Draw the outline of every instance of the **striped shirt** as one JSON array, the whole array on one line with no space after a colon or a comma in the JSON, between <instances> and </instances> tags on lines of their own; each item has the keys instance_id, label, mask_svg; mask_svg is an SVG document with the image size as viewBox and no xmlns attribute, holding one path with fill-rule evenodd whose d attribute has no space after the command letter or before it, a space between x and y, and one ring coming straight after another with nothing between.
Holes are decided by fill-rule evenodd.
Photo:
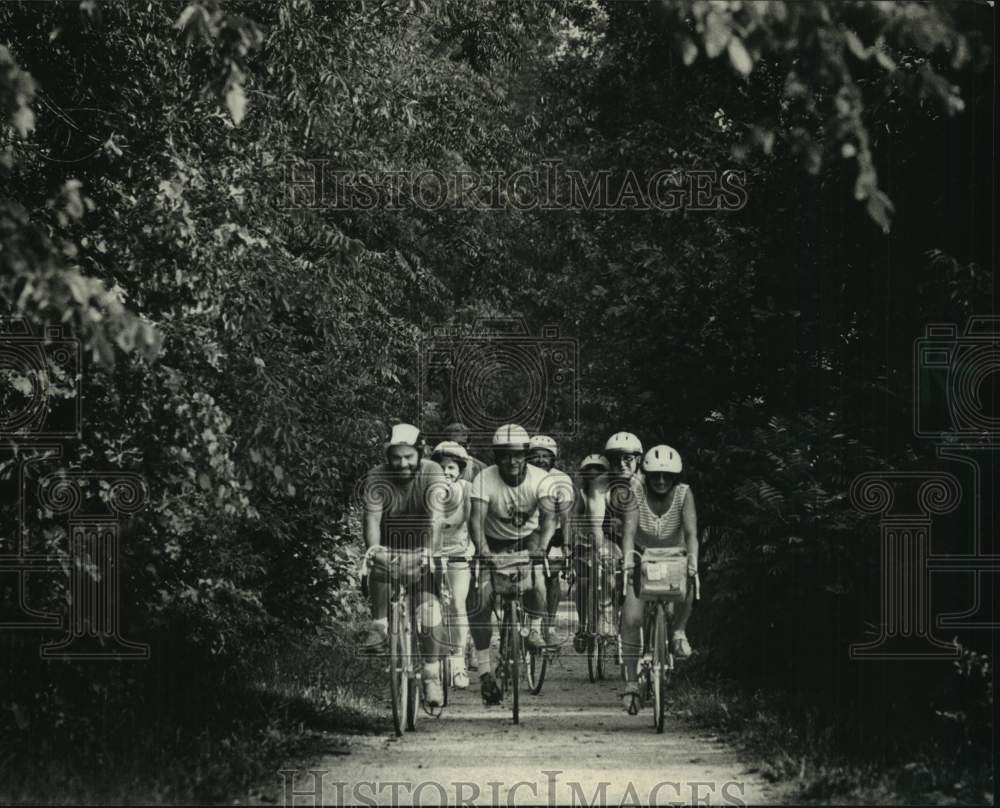
<instances>
[{"instance_id":1,"label":"striped shirt","mask_svg":"<svg viewBox=\"0 0 1000 808\"><path fill-rule=\"evenodd\" d=\"M650 509L647 499L647 487L643 484L638 494L638 525L635 541L637 547L678 547L684 545L684 535L682 521L683 506L690 487L684 483L678 483L675 487L670 505L666 512L658 516Z\"/></svg>"}]
</instances>

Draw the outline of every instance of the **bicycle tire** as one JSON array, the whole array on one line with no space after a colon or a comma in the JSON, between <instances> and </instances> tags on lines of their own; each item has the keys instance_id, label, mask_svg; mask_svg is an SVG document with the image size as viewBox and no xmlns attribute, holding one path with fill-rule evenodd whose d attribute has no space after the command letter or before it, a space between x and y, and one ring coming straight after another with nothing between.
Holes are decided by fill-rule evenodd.
<instances>
[{"instance_id":1,"label":"bicycle tire","mask_svg":"<svg viewBox=\"0 0 1000 808\"><path fill-rule=\"evenodd\" d=\"M538 650L529 648L525 654L527 663L526 668L528 683L530 691L533 695L539 695L541 691L544 682L548 664L548 656L544 650Z\"/></svg>"},{"instance_id":2,"label":"bicycle tire","mask_svg":"<svg viewBox=\"0 0 1000 808\"><path fill-rule=\"evenodd\" d=\"M404 647L407 661L407 673L409 680L409 697L407 701L406 719L408 731L415 731L417 720L421 707L420 703L422 696L421 688L422 670L419 646L419 636L417 624L417 608L411 608L407 634Z\"/></svg>"},{"instance_id":3,"label":"bicycle tire","mask_svg":"<svg viewBox=\"0 0 1000 808\"><path fill-rule=\"evenodd\" d=\"M388 636L389 642L389 665L390 695L394 730L397 737L402 736L405 728L405 718L407 706L408 684L402 652L402 635L400 628L402 607L398 601L390 604L390 620Z\"/></svg>"},{"instance_id":4,"label":"bicycle tire","mask_svg":"<svg viewBox=\"0 0 1000 808\"><path fill-rule=\"evenodd\" d=\"M513 721L515 725L519 724L519 665L521 653L521 639L519 621L514 613L516 606L511 602L507 607L507 617L509 637L508 642L508 663L510 671L510 683L512 694L512 707Z\"/></svg>"},{"instance_id":5,"label":"bicycle tire","mask_svg":"<svg viewBox=\"0 0 1000 808\"><path fill-rule=\"evenodd\" d=\"M597 659L599 652L599 639L595 634L590 634L587 639L587 663L589 682L596 683L599 678L598 660Z\"/></svg>"},{"instance_id":6,"label":"bicycle tire","mask_svg":"<svg viewBox=\"0 0 1000 808\"><path fill-rule=\"evenodd\" d=\"M665 708L665 676L668 663L666 652L667 634L664 604L657 602L656 607L654 634L654 649L652 677L654 692L654 723L657 733L662 733L664 728Z\"/></svg>"},{"instance_id":7,"label":"bicycle tire","mask_svg":"<svg viewBox=\"0 0 1000 808\"><path fill-rule=\"evenodd\" d=\"M499 639L497 654L495 673L495 679L500 692L501 700L505 697L509 688L509 676L508 653L509 638L508 634L507 617L506 611L500 624Z\"/></svg>"},{"instance_id":8,"label":"bicycle tire","mask_svg":"<svg viewBox=\"0 0 1000 808\"><path fill-rule=\"evenodd\" d=\"M439 674L443 695L443 699L442 706L447 708L449 700L449 695L452 675L449 655L445 654L439 656Z\"/></svg>"}]
</instances>

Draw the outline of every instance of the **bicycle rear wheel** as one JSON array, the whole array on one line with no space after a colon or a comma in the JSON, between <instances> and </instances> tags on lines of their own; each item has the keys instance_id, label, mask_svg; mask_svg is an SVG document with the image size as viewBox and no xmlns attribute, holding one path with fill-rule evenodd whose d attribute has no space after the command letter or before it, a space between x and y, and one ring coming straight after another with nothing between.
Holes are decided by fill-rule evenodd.
<instances>
[{"instance_id":1,"label":"bicycle rear wheel","mask_svg":"<svg viewBox=\"0 0 1000 808\"><path fill-rule=\"evenodd\" d=\"M495 679L501 694L501 698L505 697L509 689L510 668L508 663L509 651L509 633L507 623L508 615L505 613L500 625L499 638L496 661Z\"/></svg>"},{"instance_id":2,"label":"bicycle rear wheel","mask_svg":"<svg viewBox=\"0 0 1000 808\"><path fill-rule=\"evenodd\" d=\"M509 646L510 681L512 693L512 702L513 724L519 724L519 693L520 663L522 654L521 647L520 621L515 611L518 607L512 603L509 607L511 614L511 618L509 622L509 629L510 633Z\"/></svg>"},{"instance_id":3,"label":"bicycle rear wheel","mask_svg":"<svg viewBox=\"0 0 1000 808\"><path fill-rule=\"evenodd\" d=\"M544 650L539 650L525 647L521 658L525 661L526 677L530 692L534 695L540 694L545 677L548 662L548 658Z\"/></svg>"},{"instance_id":4,"label":"bicycle rear wheel","mask_svg":"<svg viewBox=\"0 0 1000 808\"><path fill-rule=\"evenodd\" d=\"M667 635L664 605L657 602L654 629L653 667L652 674L654 697L654 723L657 733L663 733L665 713L665 688L668 664L667 651Z\"/></svg>"},{"instance_id":5,"label":"bicycle rear wheel","mask_svg":"<svg viewBox=\"0 0 1000 808\"><path fill-rule=\"evenodd\" d=\"M444 654L439 656L439 674L443 695L443 701L442 706L447 708L448 704L452 673L450 661L450 655Z\"/></svg>"},{"instance_id":6,"label":"bicycle rear wheel","mask_svg":"<svg viewBox=\"0 0 1000 808\"><path fill-rule=\"evenodd\" d=\"M405 619L404 608L399 601L390 604L389 632L388 630L389 648L388 664L390 683L390 694L394 729L397 736L402 736L404 730L408 699L409 681L406 673L403 649L403 634L401 626Z\"/></svg>"},{"instance_id":7,"label":"bicycle rear wheel","mask_svg":"<svg viewBox=\"0 0 1000 808\"><path fill-rule=\"evenodd\" d=\"M589 634L587 640L587 656L588 676L591 683L596 683L600 678L600 664L599 660L600 654L600 645L599 638L593 634Z\"/></svg>"},{"instance_id":8,"label":"bicycle rear wheel","mask_svg":"<svg viewBox=\"0 0 1000 808\"><path fill-rule=\"evenodd\" d=\"M411 731L415 730L418 716L421 708L420 703L422 695L421 688L422 669L420 652L418 646L417 609L408 601L410 615L406 623L407 629L405 634L403 647L405 651L406 670L409 686L406 715L407 730Z\"/></svg>"}]
</instances>

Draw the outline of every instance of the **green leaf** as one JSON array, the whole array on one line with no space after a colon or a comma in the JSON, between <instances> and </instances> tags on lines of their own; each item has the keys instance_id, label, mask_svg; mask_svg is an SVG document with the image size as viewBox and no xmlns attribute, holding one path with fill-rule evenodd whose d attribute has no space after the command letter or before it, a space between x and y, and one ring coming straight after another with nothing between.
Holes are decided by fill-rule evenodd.
<instances>
[{"instance_id":1,"label":"green leaf","mask_svg":"<svg viewBox=\"0 0 1000 808\"><path fill-rule=\"evenodd\" d=\"M866 61L870 54L869 50L865 47L856 33L849 29L844 29L843 33L846 44L853 55L861 61Z\"/></svg>"},{"instance_id":2,"label":"green leaf","mask_svg":"<svg viewBox=\"0 0 1000 808\"><path fill-rule=\"evenodd\" d=\"M740 73L744 76L748 76L753 69L753 61L740 38L733 36L728 43L727 52L732 66Z\"/></svg>"},{"instance_id":3,"label":"green leaf","mask_svg":"<svg viewBox=\"0 0 1000 808\"><path fill-rule=\"evenodd\" d=\"M731 39L732 33L721 16L714 12L710 12L706 18L704 37L706 52L710 58L715 58L721 54Z\"/></svg>"},{"instance_id":4,"label":"green leaf","mask_svg":"<svg viewBox=\"0 0 1000 808\"><path fill-rule=\"evenodd\" d=\"M244 118L246 107L246 100L243 88L240 84L234 82L230 87L226 95L226 103L234 125L239 126Z\"/></svg>"},{"instance_id":5,"label":"green leaf","mask_svg":"<svg viewBox=\"0 0 1000 808\"><path fill-rule=\"evenodd\" d=\"M688 37L684 37L681 41L680 47L682 59L685 66L690 66L696 60L698 53L698 46Z\"/></svg>"}]
</instances>

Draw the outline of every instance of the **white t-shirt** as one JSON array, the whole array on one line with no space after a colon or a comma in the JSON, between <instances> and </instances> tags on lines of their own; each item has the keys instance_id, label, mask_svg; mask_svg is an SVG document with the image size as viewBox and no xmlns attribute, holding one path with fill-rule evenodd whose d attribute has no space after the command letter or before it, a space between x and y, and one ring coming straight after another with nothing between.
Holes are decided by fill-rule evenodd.
<instances>
[{"instance_id":1,"label":"white t-shirt","mask_svg":"<svg viewBox=\"0 0 1000 808\"><path fill-rule=\"evenodd\" d=\"M504 483L497 466L490 466L479 473L473 482L471 496L473 500L479 500L487 503L485 522L485 535L490 539L513 542L523 540L539 527L539 504L552 492L544 487L548 472L527 463L524 477L518 486L512 487Z\"/></svg>"},{"instance_id":2,"label":"white t-shirt","mask_svg":"<svg viewBox=\"0 0 1000 808\"><path fill-rule=\"evenodd\" d=\"M448 484L448 496L443 498L442 509L441 544L440 553L447 555L470 555L472 551L472 544L469 537L467 520L465 518L465 503L470 495L472 484L466 480L460 479Z\"/></svg>"}]
</instances>

